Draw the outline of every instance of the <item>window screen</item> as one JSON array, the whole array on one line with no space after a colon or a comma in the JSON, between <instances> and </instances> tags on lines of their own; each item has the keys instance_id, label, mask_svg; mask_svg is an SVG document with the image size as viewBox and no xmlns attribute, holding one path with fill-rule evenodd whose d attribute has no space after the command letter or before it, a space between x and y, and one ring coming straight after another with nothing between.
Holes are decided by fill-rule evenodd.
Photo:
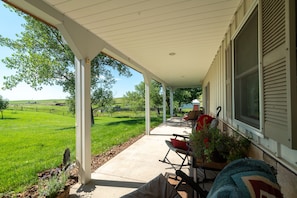
<instances>
[{"instance_id":1,"label":"window screen","mask_svg":"<svg viewBox=\"0 0 297 198\"><path fill-rule=\"evenodd\" d=\"M237 35L234 40L234 84L235 118L236 119L254 127L259 128L259 83L258 60L258 12L256 8L245 24Z\"/></svg>"}]
</instances>

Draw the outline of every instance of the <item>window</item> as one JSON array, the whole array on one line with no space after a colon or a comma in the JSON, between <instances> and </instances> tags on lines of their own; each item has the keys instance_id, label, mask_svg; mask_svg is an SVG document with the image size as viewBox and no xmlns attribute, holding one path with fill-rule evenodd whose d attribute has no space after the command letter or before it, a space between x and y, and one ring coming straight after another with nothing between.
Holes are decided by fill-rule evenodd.
<instances>
[{"instance_id":1,"label":"window","mask_svg":"<svg viewBox=\"0 0 297 198\"><path fill-rule=\"evenodd\" d=\"M235 119L254 127L260 129L259 114L259 77L258 62L259 64L258 55L258 12L256 8L234 39L234 92L235 114Z\"/></svg>"},{"instance_id":2,"label":"window","mask_svg":"<svg viewBox=\"0 0 297 198\"><path fill-rule=\"evenodd\" d=\"M203 101L205 101L204 106L204 113L208 114L210 109L210 84L209 81L204 89L205 90L203 96L204 94L204 98Z\"/></svg>"},{"instance_id":3,"label":"window","mask_svg":"<svg viewBox=\"0 0 297 198\"><path fill-rule=\"evenodd\" d=\"M225 85L226 83L226 115L228 119L231 119L232 117L232 51L231 44L228 44L225 51L225 57L226 73L226 77L225 75L226 80Z\"/></svg>"}]
</instances>

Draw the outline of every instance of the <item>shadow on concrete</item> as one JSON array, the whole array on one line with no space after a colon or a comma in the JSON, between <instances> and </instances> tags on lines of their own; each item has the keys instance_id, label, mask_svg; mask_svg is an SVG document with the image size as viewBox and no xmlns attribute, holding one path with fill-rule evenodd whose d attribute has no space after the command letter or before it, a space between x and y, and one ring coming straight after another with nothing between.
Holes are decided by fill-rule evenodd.
<instances>
[{"instance_id":1,"label":"shadow on concrete","mask_svg":"<svg viewBox=\"0 0 297 198\"><path fill-rule=\"evenodd\" d=\"M121 181L104 180L100 180L92 179L88 184L82 185L78 188L76 192L78 193L82 192L86 192L88 193L94 191L96 188L96 186L106 186L115 187L132 188L138 188L146 183L139 182Z\"/></svg>"}]
</instances>

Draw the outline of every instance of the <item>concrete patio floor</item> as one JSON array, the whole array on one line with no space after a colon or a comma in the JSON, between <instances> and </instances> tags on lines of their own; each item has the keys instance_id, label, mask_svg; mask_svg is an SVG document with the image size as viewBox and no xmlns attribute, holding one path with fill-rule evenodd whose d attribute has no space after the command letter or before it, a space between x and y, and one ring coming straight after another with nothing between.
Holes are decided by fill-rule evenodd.
<instances>
[{"instance_id":1,"label":"concrete patio floor","mask_svg":"<svg viewBox=\"0 0 297 198\"><path fill-rule=\"evenodd\" d=\"M163 159L169 147L165 144L165 140L169 140L172 136L173 133L186 135L191 132L190 126L179 118L171 118L164 124L162 124L151 131L151 135L144 136L133 144L93 172L91 176L92 180L88 185L75 184L70 191L70 197L102 197L117 198L133 191L142 185L146 183L160 174L170 173L174 174L175 170L168 164L163 163L158 160ZM174 153L172 151L169 156L171 161L180 163L181 159ZM183 169L184 172L189 173L189 168L188 166Z\"/></svg>"}]
</instances>

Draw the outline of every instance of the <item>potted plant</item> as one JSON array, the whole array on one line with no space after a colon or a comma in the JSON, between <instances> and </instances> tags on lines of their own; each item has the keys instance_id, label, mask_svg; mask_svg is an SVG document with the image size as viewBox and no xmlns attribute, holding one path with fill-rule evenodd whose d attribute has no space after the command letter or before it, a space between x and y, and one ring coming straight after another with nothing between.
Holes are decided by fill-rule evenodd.
<instances>
[{"instance_id":1,"label":"potted plant","mask_svg":"<svg viewBox=\"0 0 297 198\"><path fill-rule=\"evenodd\" d=\"M193 155L198 159L202 159L207 162L213 161L214 162L223 162L223 163L232 161L236 159L242 158L247 156L248 151L250 143L248 139L236 133L231 134L231 135L226 132L222 132L217 128L211 128L205 127L196 132L193 132L190 136L190 145L192 149Z\"/></svg>"}]
</instances>

